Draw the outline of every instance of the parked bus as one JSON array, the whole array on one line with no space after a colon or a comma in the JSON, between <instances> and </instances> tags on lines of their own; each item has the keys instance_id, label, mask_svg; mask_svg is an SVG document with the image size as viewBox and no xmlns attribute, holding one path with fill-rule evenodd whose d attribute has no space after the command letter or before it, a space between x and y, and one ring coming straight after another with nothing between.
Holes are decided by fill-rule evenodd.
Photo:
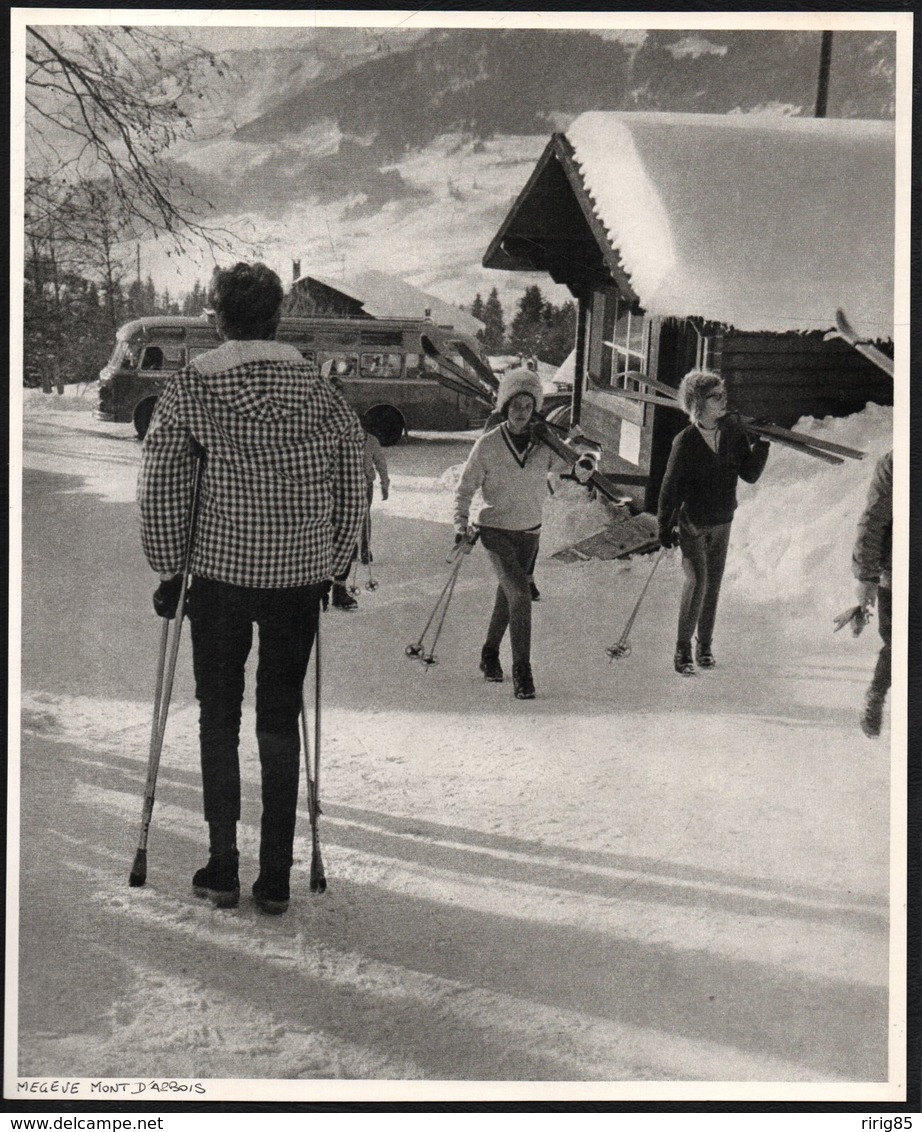
<instances>
[{"instance_id":1,"label":"parked bus","mask_svg":"<svg viewBox=\"0 0 922 1132\"><path fill-rule=\"evenodd\" d=\"M321 366L328 361L343 383L349 402L362 417L367 427L386 447L397 443L408 430L465 430L481 426L488 410L477 401L444 387L438 380L435 363L423 351L420 335L429 334L448 344L452 362L477 378L462 357L450 352L452 341L462 341L482 356L479 343L465 335L436 327L430 320L379 319L282 318L276 338L295 346L306 360ZM140 439L146 434L159 393L167 378L202 353L221 344L212 319L203 317L149 316L125 324L118 330L113 353L99 376L97 419L133 424Z\"/></svg>"}]
</instances>

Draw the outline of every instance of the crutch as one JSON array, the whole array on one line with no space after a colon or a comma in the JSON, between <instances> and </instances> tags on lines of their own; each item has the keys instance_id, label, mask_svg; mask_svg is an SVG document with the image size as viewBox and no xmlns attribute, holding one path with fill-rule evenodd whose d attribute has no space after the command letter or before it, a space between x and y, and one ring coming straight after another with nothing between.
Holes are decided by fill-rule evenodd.
<instances>
[{"instance_id":1,"label":"crutch","mask_svg":"<svg viewBox=\"0 0 922 1132\"><path fill-rule=\"evenodd\" d=\"M175 619L164 619L161 633L149 754L148 771L144 795L138 844L129 880L129 886L138 887L145 885L147 872L147 841L154 803L157 778L179 648L199 506L205 454L196 446L192 491L183 560L182 582ZM167 649L171 620L174 620L168 659Z\"/></svg>"},{"instance_id":2,"label":"crutch","mask_svg":"<svg viewBox=\"0 0 922 1132\"><path fill-rule=\"evenodd\" d=\"M455 546L446 558L446 562L453 563L453 567L431 614L417 642L407 645L405 651L407 656L414 659L419 658L427 668L438 662L434 652L452 596L459 573L465 558L479 538L479 531L475 531L472 537L467 536ZM431 646L428 653L424 652L423 640L438 615L438 621Z\"/></svg>"},{"instance_id":3,"label":"crutch","mask_svg":"<svg viewBox=\"0 0 922 1132\"><path fill-rule=\"evenodd\" d=\"M312 851L310 874L310 891L321 893L327 889L319 838L319 818L321 811L319 796L320 755L321 737L321 656L320 623L318 619L314 643L315 695L314 718L315 727L313 768L311 764L311 749L308 730L308 711L306 695L306 681L302 684L301 699L301 732L305 763L309 815L311 827Z\"/></svg>"},{"instance_id":4,"label":"crutch","mask_svg":"<svg viewBox=\"0 0 922 1132\"><path fill-rule=\"evenodd\" d=\"M663 557L666 548L662 547L656 557L655 561L620 637L618 641L606 649L606 653L611 660L625 658L631 655L630 633L641 604L658 566Z\"/></svg>"}]
</instances>

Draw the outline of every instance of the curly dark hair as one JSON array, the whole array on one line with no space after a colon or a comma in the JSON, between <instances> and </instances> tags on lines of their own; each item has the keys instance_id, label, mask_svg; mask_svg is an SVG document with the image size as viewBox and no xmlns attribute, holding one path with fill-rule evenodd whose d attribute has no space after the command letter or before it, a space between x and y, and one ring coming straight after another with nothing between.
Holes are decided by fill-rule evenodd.
<instances>
[{"instance_id":1,"label":"curly dark hair","mask_svg":"<svg viewBox=\"0 0 922 1132\"><path fill-rule=\"evenodd\" d=\"M229 269L215 268L209 287L209 303L215 310L220 328L229 339L269 339L274 337L278 325L284 293L279 276L264 264L239 262Z\"/></svg>"}]
</instances>

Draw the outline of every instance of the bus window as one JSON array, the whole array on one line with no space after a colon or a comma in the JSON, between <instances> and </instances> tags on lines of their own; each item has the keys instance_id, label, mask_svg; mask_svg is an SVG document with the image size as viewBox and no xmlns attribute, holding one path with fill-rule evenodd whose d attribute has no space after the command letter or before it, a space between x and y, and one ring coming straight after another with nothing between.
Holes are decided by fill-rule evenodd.
<instances>
[{"instance_id":1,"label":"bus window","mask_svg":"<svg viewBox=\"0 0 922 1132\"><path fill-rule=\"evenodd\" d=\"M142 370L155 371L164 369L164 354L162 348L156 345L150 345L145 348L139 368Z\"/></svg>"},{"instance_id":2,"label":"bus window","mask_svg":"<svg viewBox=\"0 0 922 1132\"><path fill-rule=\"evenodd\" d=\"M142 361L142 369L147 358L147 354L152 350L159 350L161 363L159 369L166 371L174 371L184 367L186 360L186 351L182 344L166 343L161 345L147 347Z\"/></svg>"},{"instance_id":3,"label":"bus window","mask_svg":"<svg viewBox=\"0 0 922 1132\"><path fill-rule=\"evenodd\" d=\"M406 377L412 379L418 379L424 376L425 372L424 360L424 356L417 353L408 352L405 356L406 368Z\"/></svg>"},{"instance_id":4,"label":"bus window","mask_svg":"<svg viewBox=\"0 0 922 1132\"><path fill-rule=\"evenodd\" d=\"M318 357L319 364L329 361L333 361L332 374L341 378L356 377L358 368L358 359L356 355L345 354L322 351Z\"/></svg>"},{"instance_id":5,"label":"bus window","mask_svg":"<svg viewBox=\"0 0 922 1132\"><path fill-rule=\"evenodd\" d=\"M379 354L363 353L361 357L360 370L360 377L400 378L402 367L400 353L389 353Z\"/></svg>"}]
</instances>

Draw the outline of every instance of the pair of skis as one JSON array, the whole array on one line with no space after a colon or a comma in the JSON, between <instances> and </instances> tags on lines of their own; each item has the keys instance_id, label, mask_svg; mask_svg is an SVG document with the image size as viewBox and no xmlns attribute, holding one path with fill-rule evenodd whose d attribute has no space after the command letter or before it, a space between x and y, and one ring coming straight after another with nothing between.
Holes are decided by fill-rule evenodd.
<instances>
[{"instance_id":1,"label":"pair of skis","mask_svg":"<svg viewBox=\"0 0 922 1132\"><path fill-rule=\"evenodd\" d=\"M498 388L498 379L472 348L462 341L452 341L449 348L439 342L434 334L421 336L423 350L438 366L437 377L441 384L457 393L475 400L492 410L494 406L493 394ZM568 431L551 422L538 411L534 416L533 434L535 439L549 448L572 468L588 452L601 450L601 445L581 435L577 440L582 447L575 447ZM584 483L615 503L623 503L624 495L616 489L615 482L623 484L646 484L646 476L626 474L618 477L617 482L595 469ZM449 349L459 355L474 371L476 376L472 376L449 356Z\"/></svg>"},{"instance_id":2,"label":"pair of skis","mask_svg":"<svg viewBox=\"0 0 922 1132\"><path fill-rule=\"evenodd\" d=\"M836 443L808 434L785 428L738 414L740 422L747 432L761 438L765 438L831 464L843 464L845 459L861 460L867 454L860 450ZM653 390L653 395L629 390L619 390L618 395L630 400L636 400L682 411L677 389L651 378L639 372L634 375L635 380Z\"/></svg>"}]
</instances>

